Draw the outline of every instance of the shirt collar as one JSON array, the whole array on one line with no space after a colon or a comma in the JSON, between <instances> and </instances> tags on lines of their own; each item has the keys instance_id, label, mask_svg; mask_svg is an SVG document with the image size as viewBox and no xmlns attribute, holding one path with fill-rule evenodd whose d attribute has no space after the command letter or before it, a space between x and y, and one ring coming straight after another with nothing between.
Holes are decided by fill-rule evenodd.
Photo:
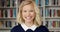
<instances>
[{"instance_id":1,"label":"shirt collar","mask_svg":"<svg viewBox=\"0 0 60 32\"><path fill-rule=\"evenodd\" d=\"M30 29L34 31L37 27L36 25L32 25L31 27L27 27L24 23L20 25L22 26L22 27L26 32L29 28Z\"/></svg>"}]
</instances>

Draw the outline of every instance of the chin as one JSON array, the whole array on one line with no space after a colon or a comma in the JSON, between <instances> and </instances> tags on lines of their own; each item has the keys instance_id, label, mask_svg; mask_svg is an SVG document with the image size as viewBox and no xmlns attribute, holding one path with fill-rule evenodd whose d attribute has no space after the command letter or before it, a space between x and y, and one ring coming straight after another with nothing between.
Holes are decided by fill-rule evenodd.
<instances>
[{"instance_id":1,"label":"chin","mask_svg":"<svg viewBox=\"0 0 60 32\"><path fill-rule=\"evenodd\" d=\"M31 22L31 20L24 20L27 22Z\"/></svg>"}]
</instances>

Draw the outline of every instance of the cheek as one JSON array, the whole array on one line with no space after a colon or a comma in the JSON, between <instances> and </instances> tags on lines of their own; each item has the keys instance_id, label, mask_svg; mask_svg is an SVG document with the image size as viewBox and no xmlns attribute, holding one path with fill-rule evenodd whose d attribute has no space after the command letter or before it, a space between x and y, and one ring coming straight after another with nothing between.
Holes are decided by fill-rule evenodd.
<instances>
[{"instance_id":1,"label":"cheek","mask_svg":"<svg viewBox=\"0 0 60 32\"><path fill-rule=\"evenodd\" d=\"M34 18L36 15L35 13L31 13L31 14Z\"/></svg>"},{"instance_id":2,"label":"cheek","mask_svg":"<svg viewBox=\"0 0 60 32\"><path fill-rule=\"evenodd\" d=\"M25 13L22 12L22 17L25 16Z\"/></svg>"}]
</instances>

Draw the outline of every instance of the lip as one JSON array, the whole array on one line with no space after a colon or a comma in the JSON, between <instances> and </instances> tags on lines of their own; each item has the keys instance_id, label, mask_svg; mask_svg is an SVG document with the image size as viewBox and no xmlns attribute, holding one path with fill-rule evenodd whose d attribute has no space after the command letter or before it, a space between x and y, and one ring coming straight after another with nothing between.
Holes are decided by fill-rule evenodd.
<instances>
[{"instance_id":1,"label":"lip","mask_svg":"<svg viewBox=\"0 0 60 32\"><path fill-rule=\"evenodd\" d=\"M24 17L29 20L32 18L30 15L29 17Z\"/></svg>"}]
</instances>

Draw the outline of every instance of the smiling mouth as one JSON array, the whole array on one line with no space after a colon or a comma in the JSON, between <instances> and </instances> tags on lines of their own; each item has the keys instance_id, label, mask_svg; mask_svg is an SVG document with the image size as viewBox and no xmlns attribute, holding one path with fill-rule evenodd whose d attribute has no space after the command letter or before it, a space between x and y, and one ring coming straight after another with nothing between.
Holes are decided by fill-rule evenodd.
<instances>
[{"instance_id":1,"label":"smiling mouth","mask_svg":"<svg viewBox=\"0 0 60 32\"><path fill-rule=\"evenodd\" d=\"M33 17L24 17L29 20L30 19Z\"/></svg>"}]
</instances>

